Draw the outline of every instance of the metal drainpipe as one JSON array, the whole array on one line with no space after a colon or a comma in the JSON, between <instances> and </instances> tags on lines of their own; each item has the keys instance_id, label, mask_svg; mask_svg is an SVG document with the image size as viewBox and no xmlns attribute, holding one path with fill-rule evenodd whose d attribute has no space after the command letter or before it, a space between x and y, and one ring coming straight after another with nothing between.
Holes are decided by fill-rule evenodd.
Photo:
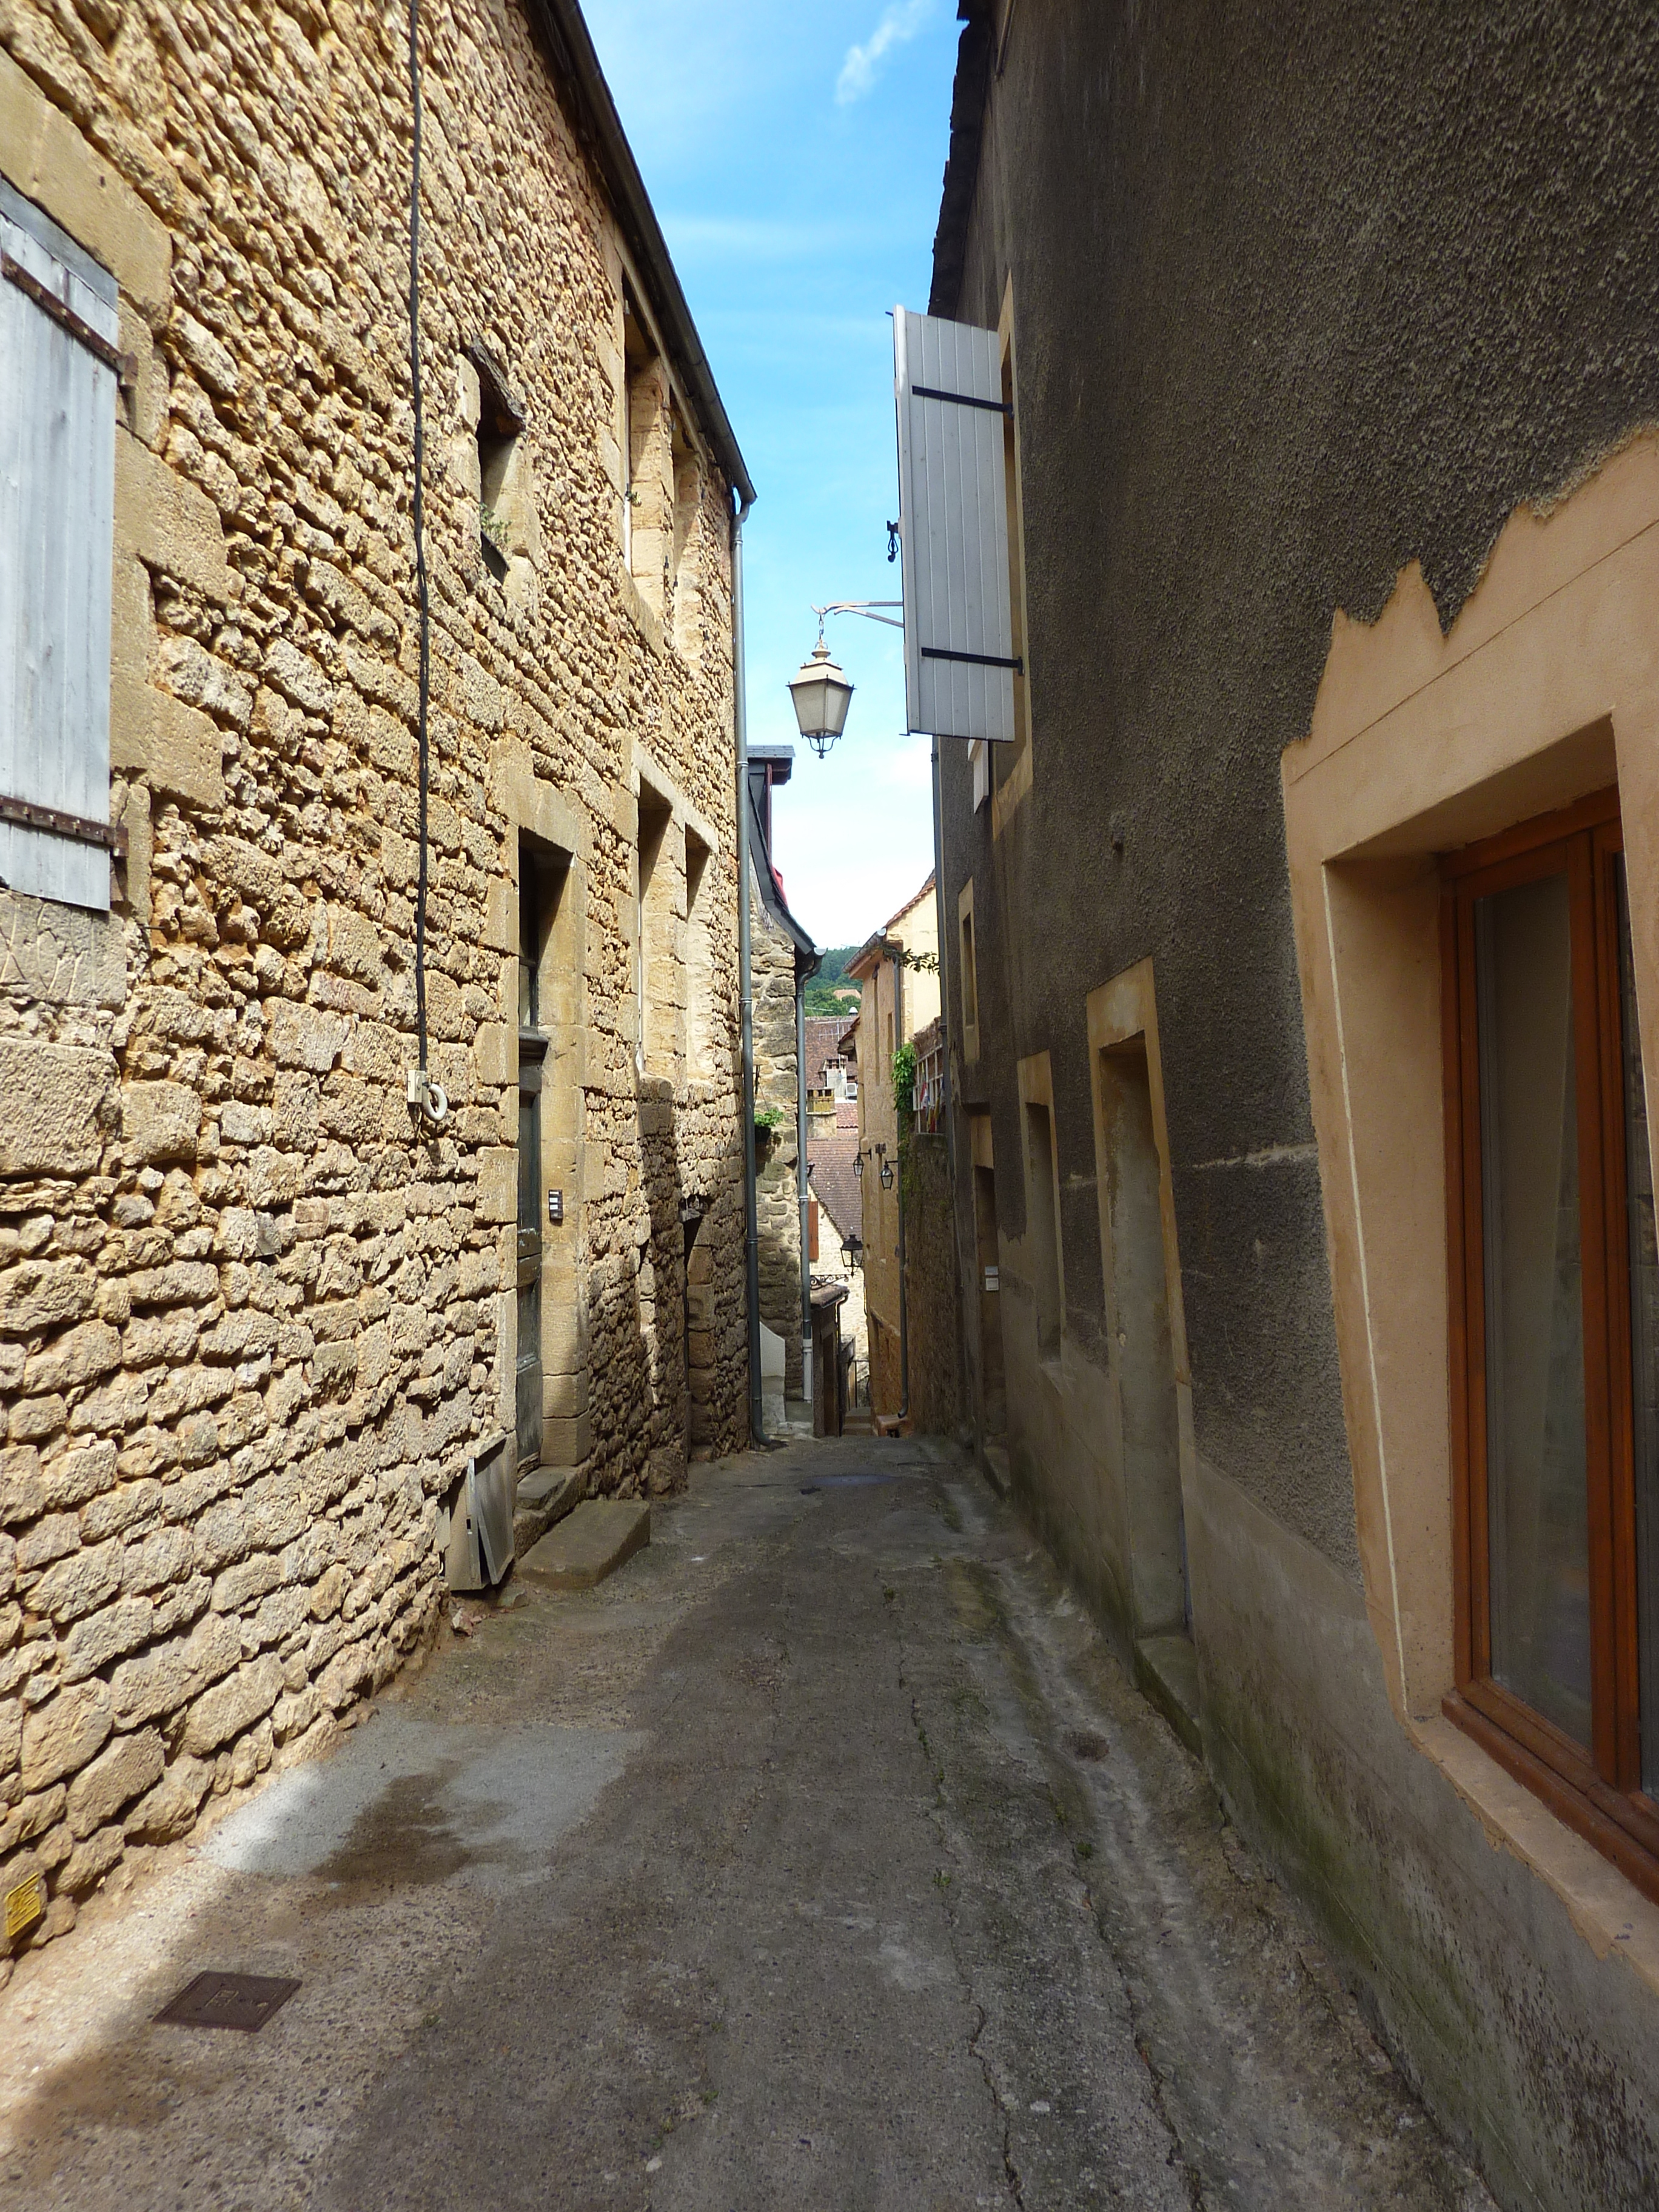
<instances>
[{"instance_id":1,"label":"metal drainpipe","mask_svg":"<svg viewBox=\"0 0 1659 2212\"><path fill-rule=\"evenodd\" d=\"M902 1171L903 1161L902 1141L896 1141L896 1182L898 1224L899 1304L902 1400L897 1418L906 1418L909 1411L910 1389L908 1335L908 1304L906 1282L906 1240ZM895 1035L899 1045L905 1042L903 1025L903 949L902 944L893 959L895 1004ZM897 1111L896 1100L896 1139L897 1134Z\"/></svg>"},{"instance_id":2,"label":"metal drainpipe","mask_svg":"<svg viewBox=\"0 0 1659 2212\"><path fill-rule=\"evenodd\" d=\"M933 787L936 901L942 1056L941 1110L947 1139L947 1166L950 1186L953 1243L958 1271L959 1286L965 1289L969 1279L963 1270L960 1210L957 1179L957 1153L952 1104L948 1005L945 891L943 872L942 813L942 763L939 740L936 735L933 741ZM958 1334L957 1367L959 1405L967 1406L966 1342L967 1306L959 1295L961 1326Z\"/></svg>"},{"instance_id":3,"label":"metal drainpipe","mask_svg":"<svg viewBox=\"0 0 1659 2212\"><path fill-rule=\"evenodd\" d=\"M747 759L742 531L751 501L740 496L732 528L733 712L737 787L737 856L738 872L738 939L744 1177L747 1336L751 1443L765 1443L759 1334L758 1254L751 969L748 763Z\"/></svg>"},{"instance_id":4,"label":"metal drainpipe","mask_svg":"<svg viewBox=\"0 0 1659 2212\"><path fill-rule=\"evenodd\" d=\"M803 1393L810 1407L813 1404L813 1350L811 1265L809 1255L808 1124L805 1026L805 976L798 972L796 981L796 1023L798 1060L798 1188L799 1211L800 1261L803 1331Z\"/></svg>"}]
</instances>

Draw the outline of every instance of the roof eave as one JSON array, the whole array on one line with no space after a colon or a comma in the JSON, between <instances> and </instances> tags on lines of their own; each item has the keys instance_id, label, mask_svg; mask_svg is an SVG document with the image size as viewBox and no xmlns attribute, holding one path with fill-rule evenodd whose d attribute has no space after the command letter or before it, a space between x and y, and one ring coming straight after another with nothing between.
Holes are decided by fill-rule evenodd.
<instances>
[{"instance_id":1,"label":"roof eave","mask_svg":"<svg viewBox=\"0 0 1659 2212\"><path fill-rule=\"evenodd\" d=\"M633 155L577 0L530 0L531 13L539 21L556 65L573 95L575 112L570 118L604 179L620 228L645 283L668 351L719 465L746 507L757 496L647 191Z\"/></svg>"}]
</instances>

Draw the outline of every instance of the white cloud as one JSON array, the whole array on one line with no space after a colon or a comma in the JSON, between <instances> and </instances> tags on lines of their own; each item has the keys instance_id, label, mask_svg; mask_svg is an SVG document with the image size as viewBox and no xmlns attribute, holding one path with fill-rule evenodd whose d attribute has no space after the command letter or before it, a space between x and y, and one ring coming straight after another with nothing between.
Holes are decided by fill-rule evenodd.
<instances>
[{"instance_id":1,"label":"white cloud","mask_svg":"<svg viewBox=\"0 0 1659 2212\"><path fill-rule=\"evenodd\" d=\"M913 39L923 29L934 12L934 0L891 0L867 42L852 46L848 52L836 83L836 96L838 104L848 105L866 94L873 88L879 64L892 47Z\"/></svg>"}]
</instances>

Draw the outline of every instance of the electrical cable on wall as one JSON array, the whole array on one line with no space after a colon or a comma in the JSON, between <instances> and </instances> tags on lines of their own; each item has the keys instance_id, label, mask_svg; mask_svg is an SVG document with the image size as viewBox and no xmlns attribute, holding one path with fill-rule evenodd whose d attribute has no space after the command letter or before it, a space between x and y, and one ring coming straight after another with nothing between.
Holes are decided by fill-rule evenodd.
<instances>
[{"instance_id":1,"label":"electrical cable on wall","mask_svg":"<svg viewBox=\"0 0 1659 2212\"><path fill-rule=\"evenodd\" d=\"M428 1079L426 984L426 912L428 884L429 682L429 598L424 543L423 477L423 409L420 343L420 215L422 109L419 49L419 0L409 0L409 71L412 118L412 137L409 231L410 248L409 307L413 435L413 526L418 611L418 884L416 912L416 986L418 1063L408 1078L407 1097L411 1110L434 1130L448 1119L448 1102L441 1087Z\"/></svg>"}]
</instances>

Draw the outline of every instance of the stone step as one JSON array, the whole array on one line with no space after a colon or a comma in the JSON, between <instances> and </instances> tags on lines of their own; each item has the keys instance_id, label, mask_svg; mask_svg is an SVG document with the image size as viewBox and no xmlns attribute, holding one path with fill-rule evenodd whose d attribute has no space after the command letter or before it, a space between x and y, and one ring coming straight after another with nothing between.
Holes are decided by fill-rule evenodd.
<instances>
[{"instance_id":1,"label":"stone step","mask_svg":"<svg viewBox=\"0 0 1659 2212\"><path fill-rule=\"evenodd\" d=\"M1139 1638L1134 1646L1136 1683L1158 1709L1196 1758L1203 1759L1200 1686L1195 1650L1190 1638L1182 1633Z\"/></svg>"},{"instance_id":2,"label":"stone step","mask_svg":"<svg viewBox=\"0 0 1659 2212\"><path fill-rule=\"evenodd\" d=\"M584 1501L539 1540L518 1561L518 1571L553 1589L575 1590L591 1588L607 1577L650 1540L650 1509L647 1502L635 1499L601 1499Z\"/></svg>"},{"instance_id":3,"label":"stone step","mask_svg":"<svg viewBox=\"0 0 1659 2212\"><path fill-rule=\"evenodd\" d=\"M581 1501L582 1482L577 1472L569 1468L534 1468L520 1478L516 1488L514 1515L514 1553L521 1559L554 1524L570 1512Z\"/></svg>"}]
</instances>

